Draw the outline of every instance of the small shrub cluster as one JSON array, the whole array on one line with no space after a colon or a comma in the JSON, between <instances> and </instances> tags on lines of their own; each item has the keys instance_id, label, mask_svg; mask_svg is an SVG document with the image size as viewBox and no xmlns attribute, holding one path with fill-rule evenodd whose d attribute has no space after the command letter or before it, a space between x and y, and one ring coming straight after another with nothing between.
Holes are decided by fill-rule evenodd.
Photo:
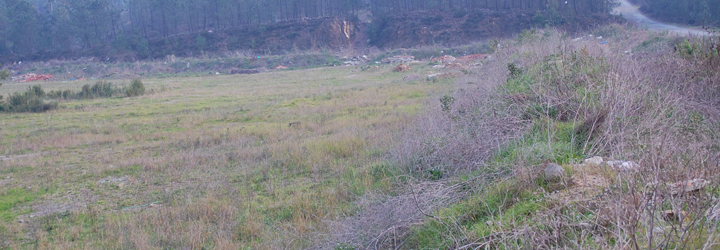
<instances>
[{"instance_id":1,"label":"small shrub cluster","mask_svg":"<svg viewBox=\"0 0 720 250\"><path fill-rule=\"evenodd\" d=\"M674 52L681 57L687 60L693 59L701 63L705 64L706 67L710 69L717 70L720 66L720 41L716 38L712 38L708 39L706 38L699 41L684 40L675 44Z\"/></svg>"},{"instance_id":2,"label":"small shrub cluster","mask_svg":"<svg viewBox=\"0 0 720 250\"><path fill-rule=\"evenodd\" d=\"M33 112L38 113L47 111L57 109L58 105L57 101L46 102L46 99L62 100L83 99L108 98L115 96L122 95L130 97L140 96L145 94L145 90L144 85L140 79L134 79L129 87L119 88L115 86L110 82L106 81L99 81L92 85L88 84L84 85L79 92L68 90L54 90L46 93L40 85L30 86L27 91L10 95L5 102L0 103L0 112Z\"/></svg>"},{"instance_id":3,"label":"small shrub cluster","mask_svg":"<svg viewBox=\"0 0 720 250\"><path fill-rule=\"evenodd\" d=\"M5 102L0 103L0 112L11 112L15 113L24 112L30 112L39 113L57 109L58 105L57 102L46 102L44 99L47 95L39 85L29 87L27 91L10 95Z\"/></svg>"},{"instance_id":4,"label":"small shrub cluster","mask_svg":"<svg viewBox=\"0 0 720 250\"><path fill-rule=\"evenodd\" d=\"M145 94L145 90L144 85L141 80L142 79L134 79L131 84L129 88L126 88L125 92L127 96L131 97L144 95Z\"/></svg>"},{"instance_id":5,"label":"small shrub cluster","mask_svg":"<svg viewBox=\"0 0 720 250\"><path fill-rule=\"evenodd\" d=\"M48 98L55 99L63 99L67 100L74 99L84 99L107 98L112 97L118 93L122 93L122 89L114 87L112 83L105 81L99 81L92 85L88 84L82 86L81 91L77 92L70 90L63 90L51 91L47 93Z\"/></svg>"},{"instance_id":6,"label":"small shrub cluster","mask_svg":"<svg viewBox=\"0 0 720 250\"><path fill-rule=\"evenodd\" d=\"M134 79L130 86L120 88L113 85L113 83L106 81L99 81L92 85L88 84L84 85L78 93L71 90L60 90L48 92L47 97L51 99L65 99L63 100L81 99L109 98L115 96L126 96L131 97L144 95L145 91L144 85L140 79Z\"/></svg>"},{"instance_id":7,"label":"small shrub cluster","mask_svg":"<svg viewBox=\"0 0 720 250\"><path fill-rule=\"evenodd\" d=\"M0 80L5 80L10 77L10 75L8 71L7 70L4 70L0 71Z\"/></svg>"}]
</instances>

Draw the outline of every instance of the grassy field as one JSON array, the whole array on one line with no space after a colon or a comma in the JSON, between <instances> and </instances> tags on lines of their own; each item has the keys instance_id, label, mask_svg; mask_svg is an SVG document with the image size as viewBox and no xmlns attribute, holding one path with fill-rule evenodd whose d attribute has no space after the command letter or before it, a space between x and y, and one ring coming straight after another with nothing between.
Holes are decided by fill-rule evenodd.
<instances>
[{"instance_id":1,"label":"grassy field","mask_svg":"<svg viewBox=\"0 0 720 250\"><path fill-rule=\"evenodd\" d=\"M716 249L720 241L720 143L720 76L717 38L691 39L611 24L578 37L552 30L526 30L511 40L497 41L497 50L487 59L460 65L458 69L435 69L429 62L412 64L412 72L394 73L390 66L336 67L262 73L255 75L144 79L146 96L60 102L61 109L43 114L2 113L0 124L0 247L34 249L548 249ZM45 82L44 90L77 89L90 82ZM560 164L562 178L545 178L544 169L551 163ZM29 84L11 83L2 86L2 95L27 89ZM423 76L450 71L450 79L428 80ZM584 163L585 158L601 156L601 163Z\"/></svg>"},{"instance_id":2,"label":"grassy field","mask_svg":"<svg viewBox=\"0 0 720 250\"><path fill-rule=\"evenodd\" d=\"M244 75L143 79L148 95L134 98L114 98L60 102L60 110L39 114L0 114L0 194L0 243L9 248L110 249L272 249L309 247L327 229L326 222L356 213L353 200L367 192L391 190L396 182L391 178L397 169L388 159L387 155L399 133L414 122L430 97L448 90L450 81L402 80L408 74L434 72L429 66L413 65L415 72L397 73L382 67L363 71L358 67L338 67ZM42 82L44 90L78 89L89 82ZM6 83L1 89L3 95L25 90L30 84Z\"/></svg>"}]
</instances>

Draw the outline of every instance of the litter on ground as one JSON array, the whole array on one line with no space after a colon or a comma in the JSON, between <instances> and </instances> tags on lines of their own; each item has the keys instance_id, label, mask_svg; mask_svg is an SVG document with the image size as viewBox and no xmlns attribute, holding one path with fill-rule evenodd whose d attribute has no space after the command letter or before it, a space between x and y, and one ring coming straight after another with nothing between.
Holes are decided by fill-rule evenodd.
<instances>
[{"instance_id":1,"label":"litter on ground","mask_svg":"<svg viewBox=\"0 0 720 250\"><path fill-rule=\"evenodd\" d=\"M21 75L21 76L17 78L19 82L26 82L43 81L51 79L55 78L54 77L54 76L49 74L43 75L39 75L30 73L30 74Z\"/></svg>"}]
</instances>

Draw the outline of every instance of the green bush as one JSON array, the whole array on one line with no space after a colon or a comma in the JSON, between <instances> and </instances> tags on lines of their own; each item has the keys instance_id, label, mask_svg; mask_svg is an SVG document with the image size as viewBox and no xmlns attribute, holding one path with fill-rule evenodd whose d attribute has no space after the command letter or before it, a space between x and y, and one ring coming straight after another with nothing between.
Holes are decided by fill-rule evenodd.
<instances>
[{"instance_id":1,"label":"green bush","mask_svg":"<svg viewBox=\"0 0 720 250\"><path fill-rule=\"evenodd\" d=\"M102 97L112 97L115 93L120 91L112 87L112 83L105 81L99 81L92 85L84 85L82 88L82 92L78 93L78 98L90 99Z\"/></svg>"},{"instance_id":2,"label":"green bush","mask_svg":"<svg viewBox=\"0 0 720 250\"><path fill-rule=\"evenodd\" d=\"M515 79L519 77L523 74L523 70L519 67L513 63L509 63L507 66L509 72L509 78L511 79Z\"/></svg>"},{"instance_id":3,"label":"green bush","mask_svg":"<svg viewBox=\"0 0 720 250\"><path fill-rule=\"evenodd\" d=\"M126 90L125 93L126 91L127 96L131 97L144 95L145 91L144 85L141 80L141 79L137 78L139 79L134 79L131 84Z\"/></svg>"},{"instance_id":4,"label":"green bush","mask_svg":"<svg viewBox=\"0 0 720 250\"><path fill-rule=\"evenodd\" d=\"M51 110L57 109L58 105L57 102L52 102L48 103L43 100L45 93L41 86L37 85L28 88L27 92L21 93L16 93L9 96L7 101L0 103L0 112L13 112L17 113L22 112L30 112L39 113Z\"/></svg>"},{"instance_id":5,"label":"green bush","mask_svg":"<svg viewBox=\"0 0 720 250\"><path fill-rule=\"evenodd\" d=\"M440 99L442 111L446 112L451 110L453 105L455 101L455 98L451 96L447 95L446 95L441 98Z\"/></svg>"},{"instance_id":6,"label":"green bush","mask_svg":"<svg viewBox=\"0 0 720 250\"><path fill-rule=\"evenodd\" d=\"M0 71L0 80L5 80L10 77L10 75L8 71L9 70L4 70ZM3 64L0 64L0 68L2 65ZM0 86L2 85L1 83Z\"/></svg>"}]
</instances>

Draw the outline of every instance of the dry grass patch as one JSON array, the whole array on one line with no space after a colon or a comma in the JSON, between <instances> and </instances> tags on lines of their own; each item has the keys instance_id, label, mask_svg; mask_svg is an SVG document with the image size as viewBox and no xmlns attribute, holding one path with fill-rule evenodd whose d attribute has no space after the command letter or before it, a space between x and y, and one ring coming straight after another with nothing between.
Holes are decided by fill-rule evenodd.
<instances>
[{"instance_id":1,"label":"dry grass patch","mask_svg":"<svg viewBox=\"0 0 720 250\"><path fill-rule=\"evenodd\" d=\"M393 73L390 68L374 71L362 71L352 66L236 76L214 76L191 78L145 79L146 95L142 97L81 100L60 103L60 110L44 114L19 114L0 117L0 145L2 177L9 178L1 190L28 189L38 197L33 201L12 206L11 211L21 216L3 221L1 234L6 246L25 248L56 246L60 248L247 248L260 249L299 248L313 245L312 235L328 230L324 221L356 213L354 201L369 190L388 190L395 184L387 181L394 166L387 163L387 153L394 145L396 135L410 124L424 104L424 97L447 88L446 82L402 81L405 74ZM47 81L42 87L49 90L72 87ZM432 70L426 67L418 67L418 72ZM45 194L40 190L54 190Z\"/></svg>"}]
</instances>

